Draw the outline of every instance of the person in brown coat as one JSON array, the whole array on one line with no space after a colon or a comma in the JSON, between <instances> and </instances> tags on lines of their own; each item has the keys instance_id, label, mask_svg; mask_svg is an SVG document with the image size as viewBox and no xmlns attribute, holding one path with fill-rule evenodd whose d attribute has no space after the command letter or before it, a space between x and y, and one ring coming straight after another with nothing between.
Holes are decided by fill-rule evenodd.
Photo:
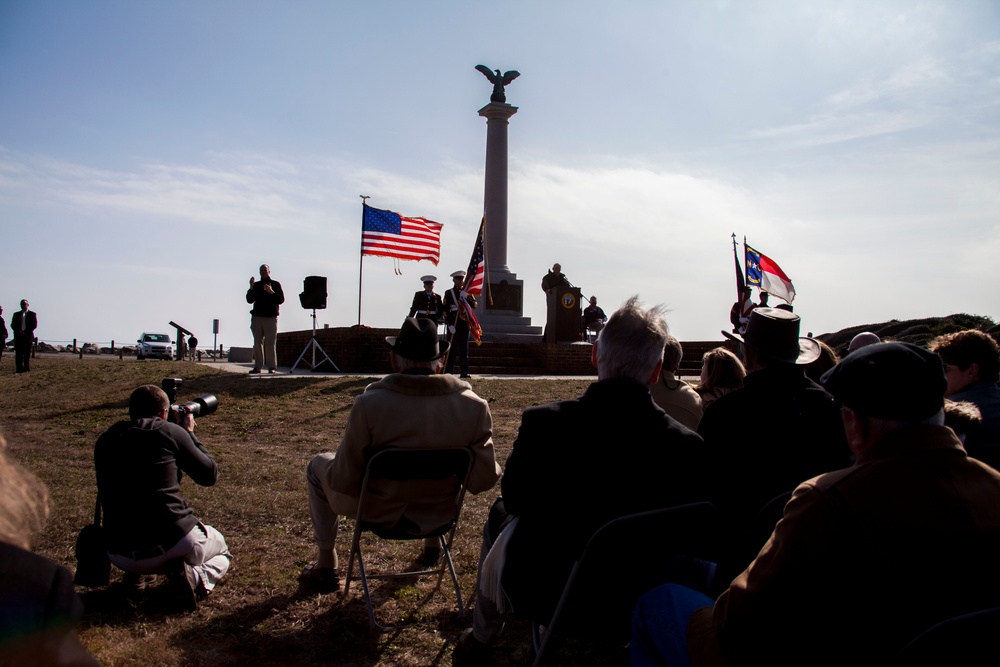
<instances>
[{"instance_id":1,"label":"person in brown coat","mask_svg":"<svg viewBox=\"0 0 1000 667\"><path fill-rule=\"evenodd\" d=\"M943 407L946 382L941 360L926 350L903 342L871 345L853 353L823 377L823 384L842 405L844 427L857 461L852 467L807 480L796 488L780 522L754 562L715 601L683 587L669 585L655 589L640 600L633 618L632 664L709 665L884 665L920 632L945 619L1000 604L1000 473L967 455L958 438L944 423Z\"/></svg>"}]
</instances>

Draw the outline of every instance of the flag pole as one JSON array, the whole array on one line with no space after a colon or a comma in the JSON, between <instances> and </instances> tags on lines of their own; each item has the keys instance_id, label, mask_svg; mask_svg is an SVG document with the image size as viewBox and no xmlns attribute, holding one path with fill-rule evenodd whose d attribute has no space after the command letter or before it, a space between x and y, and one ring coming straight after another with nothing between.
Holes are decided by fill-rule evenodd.
<instances>
[{"instance_id":1,"label":"flag pole","mask_svg":"<svg viewBox=\"0 0 1000 667\"><path fill-rule=\"evenodd\" d=\"M364 255L363 251L364 237L364 222L367 205L366 200L371 196L363 195L359 195L362 199L363 204L362 215L362 227L361 244L359 250L359 277L358 300L358 326L361 326L362 300L362 287L363 265L363 259Z\"/></svg>"},{"instance_id":2,"label":"flag pole","mask_svg":"<svg viewBox=\"0 0 1000 667\"><path fill-rule=\"evenodd\" d=\"M741 265L737 252L737 242L735 233L732 233L732 237L734 261L736 272L736 283L737 293L736 300L740 305L741 310L742 308L742 297L745 286L743 275L743 268Z\"/></svg>"},{"instance_id":3,"label":"flag pole","mask_svg":"<svg viewBox=\"0 0 1000 667\"><path fill-rule=\"evenodd\" d=\"M484 214L481 220L481 225L477 235L477 240L482 237L484 246L484 285L486 284L485 263L485 259L486 255L485 250L485 228L486 216ZM467 272L463 285L463 290L468 290L474 277L474 272ZM470 265L476 254L476 250L474 247L473 255L470 259Z\"/></svg>"},{"instance_id":4,"label":"flag pole","mask_svg":"<svg viewBox=\"0 0 1000 667\"><path fill-rule=\"evenodd\" d=\"M489 278L489 266L486 260L488 256L488 241L485 232L485 226L487 219L486 213L484 212L481 225L484 249L484 292L486 295L486 301L491 307L493 304L491 288Z\"/></svg>"}]
</instances>

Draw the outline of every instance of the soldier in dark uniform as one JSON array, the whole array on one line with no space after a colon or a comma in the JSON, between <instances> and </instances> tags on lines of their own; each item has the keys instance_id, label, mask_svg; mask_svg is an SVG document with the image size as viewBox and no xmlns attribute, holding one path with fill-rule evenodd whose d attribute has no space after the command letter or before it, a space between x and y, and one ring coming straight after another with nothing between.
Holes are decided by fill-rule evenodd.
<instances>
[{"instance_id":1,"label":"soldier in dark uniform","mask_svg":"<svg viewBox=\"0 0 1000 667\"><path fill-rule=\"evenodd\" d=\"M411 318L415 317L432 319L435 323L439 324L444 321L444 308L441 296L433 292L434 284L436 280L436 276L430 275L426 275L421 277L424 287L424 289L415 293L408 316Z\"/></svg>"},{"instance_id":2,"label":"soldier in dark uniform","mask_svg":"<svg viewBox=\"0 0 1000 667\"><path fill-rule=\"evenodd\" d=\"M474 296L466 294L463 288L466 271L457 271L451 274L454 286L445 293L444 302L448 331L451 336L451 350L448 355L445 369L445 373L453 373L457 355L460 366L462 378L469 378L469 359L468 355L470 331L466 314L459 304L463 297L472 309L476 308L477 302Z\"/></svg>"}]
</instances>

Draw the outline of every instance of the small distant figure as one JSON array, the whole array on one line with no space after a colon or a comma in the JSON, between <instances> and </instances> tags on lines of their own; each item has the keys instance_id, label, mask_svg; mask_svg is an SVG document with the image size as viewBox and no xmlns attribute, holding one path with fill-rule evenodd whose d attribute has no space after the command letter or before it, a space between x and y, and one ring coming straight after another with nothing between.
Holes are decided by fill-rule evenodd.
<instances>
[{"instance_id":1,"label":"small distant figure","mask_svg":"<svg viewBox=\"0 0 1000 667\"><path fill-rule=\"evenodd\" d=\"M559 286L572 286L561 270L561 265L556 262L543 278L541 282L541 288L548 294L554 294L554 289Z\"/></svg>"},{"instance_id":2,"label":"small distant figure","mask_svg":"<svg viewBox=\"0 0 1000 667\"><path fill-rule=\"evenodd\" d=\"M463 299L473 311L477 306L477 300L463 289L466 272L461 270L451 273L453 280L453 287L446 292L443 303L452 348L447 357L445 368L445 373L453 373L457 356L462 378L470 379L468 354L470 331L469 322L464 308L459 305Z\"/></svg>"},{"instance_id":3,"label":"small distant figure","mask_svg":"<svg viewBox=\"0 0 1000 667\"><path fill-rule=\"evenodd\" d=\"M553 310L557 296L557 287L563 286L570 287L572 286L561 270L561 265L556 262L543 278L541 282L541 288L546 294L546 322L543 337L548 342L549 319L553 316Z\"/></svg>"},{"instance_id":4,"label":"small distant figure","mask_svg":"<svg viewBox=\"0 0 1000 667\"><path fill-rule=\"evenodd\" d=\"M21 310L14 314L11 320L11 328L14 334L15 358L15 367L16 373L28 372L30 368L31 348L34 341L34 332L37 327L37 314L28 309L29 303L25 298L20 301Z\"/></svg>"},{"instance_id":5,"label":"small distant figure","mask_svg":"<svg viewBox=\"0 0 1000 667\"><path fill-rule=\"evenodd\" d=\"M414 317L431 319L437 324L441 324L444 320L444 309L442 297L434 292L434 285L437 279L435 275L426 275L421 277L424 289L415 293L407 317Z\"/></svg>"},{"instance_id":6,"label":"small distant figure","mask_svg":"<svg viewBox=\"0 0 1000 667\"><path fill-rule=\"evenodd\" d=\"M677 375L683 355L683 349L680 342L669 334L666 338L662 368L659 378L649 386L653 401L671 417L692 431L697 431L703 412L702 401L698 393Z\"/></svg>"},{"instance_id":7,"label":"small distant figure","mask_svg":"<svg viewBox=\"0 0 1000 667\"><path fill-rule=\"evenodd\" d=\"M198 339L192 334L188 339L188 355L190 360L194 361L197 359L201 359L197 352Z\"/></svg>"},{"instance_id":8,"label":"small distant figure","mask_svg":"<svg viewBox=\"0 0 1000 667\"><path fill-rule=\"evenodd\" d=\"M491 102L506 103L505 90L505 86L513 82L516 78L520 76L519 72L515 70L506 71L502 76L499 69L492 71L484 65L480 64L474 68L482 73L490 82L494 84L494 88L490 98Z\"/></svg>"},{"instance_id":9,"label":"small distant figure","mask_svg":"<svg viewBox=\"0 0 1000 667\"><path fill-rule=\"evenodd\" d=\"M736 355L724 347L717 347L703 354L703 363L700 378L700 382L696 389L702 401L703 410L716 400L733 391L742 388L746 372L744 365Z\"/></svg>"},{"instance_id":10,"label":"small distant figure","mask_svg":"<svg viewBox=\"0 0 1000 667\"><path fill-rule=\"evenodd\" d=\"M769 307L768 303L769 293L765 291L761 291L759 295L759 303L757 307L764 308Z\"/></svg>"},{"instance_id":11,"label":"small distant figure","mask_svg":"<svg viewBox=\"0 0 1000 667\"><path fill-rule=\"evenodd\" d=\"M0 307L0 359L2 359L2 354L6 345L6 341L8 337L8 332L4 318L2 316L3 310L1 305Z\"/></svg>"},{"instance_id":12,"label":"small distant figure","mask_svg":"<svg viewBox=\"0 0 1000 667\"><path fill-rule=\"evenodd\" d=\"M263 264L259 267L260 279L258 283L252 276L249 281L250 287L246 294L246 302L254 305L251 314L251 328L253 335L253 367L250 374L260 374L266 362L269 373L276 373L276 352L277 320L280 306L285 300L280 282L271 279L269 265Z\"/></svg>"},{"instance_id":13,"label":"small distant figure","mask_svg":"<svg viewBox=\"0 0 1000 667\"><path fill-rule=\"evenodd\" d=\"M757 306L752 300L752 290L749 286L743 287L741 300L733 303L730 313L730 321L733 327L732 332L739 334L745 333L750 314Z\"/></svg>"},{"instance_id":14,"label":"small distant figure","mask_svg":"<svg viewBox=\"0 0 1000 667\"><path fill-rule=\"evenodd\" d=\"M603 328L607 319L605 312L597 304L597 300L596 296L591 296L589 300L589 306L583 311L584 333L588 334L589 331L593 331L598 335Z\"/></svg>"},{"instance_id":15,"label":"small distant figure","mask_svg":"<svg viewBox=\"0 0 1000 667\"><path fill-rule=\"evenodd\" d=\"M848 353L854 352L854 351L863 347L881 342L880 338L875 333L869 332L861 332L853 337L849 344Z\"/></svg>"}]
</instances>

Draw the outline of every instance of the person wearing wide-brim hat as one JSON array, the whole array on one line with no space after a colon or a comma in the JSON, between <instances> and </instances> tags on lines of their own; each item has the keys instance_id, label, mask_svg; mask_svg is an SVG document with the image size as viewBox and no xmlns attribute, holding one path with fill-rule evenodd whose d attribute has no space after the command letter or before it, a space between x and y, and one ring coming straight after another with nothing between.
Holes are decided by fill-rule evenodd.
<instances>
[{"instance_id":1,"label":"person wearing wide-brim hat","mask_svg":"<svg viewBox=\"0 0 1000 667\"><path fill-rule=\"evenodd\" d=\"M805 375L805 365L819 357L820 349L815 339L800 336L800 317L781 309L757 308L752 311L744 335L722 332L727 338L739 342L747 373L742 387L714 401L706 408L698 429L716 460L717 495L712 500L735 535L743 535L760 510L776 496L788 492L805 479L850 465L851 461L838 406L829 393ZM721 576L735 576L745 567L762 544L733 544L722 565Z\"/></svg>"},{"instance_id":2,"label":"person wearing wide-brim hat","mask_svg":"<svg viewBox=\"0 0 1000 667\"><path fill-rule=\"evenodd\" d=\"M406 318L397 336L386 336L385 340L392 350L391 363L395 372L402 372L407 369L401 366L411 366L402 361L417 362L436 362L446 355L449 349L449 342L439 340L436 326L425 318ZM440 362L426 367L434 372L438 372L440 368Z\"/></svg>"},{"instance_id":3,"label":"person wearing wide-brim hat","mask_svg":"<svg viewBox=\"0 0 1000 667\"><path fill-rule=\"evenodd\" d=\"M795 314L778 308L756 308L751 312L745 331L742 335L721 331L725 337L739 342L765 357L765 361L798 365L807 365L820 356L820 347L817 341L812 338L799 336L800 330L800 317Z\"/></svg>"},{"instance_id":4,"label":"person wearing wide-brim hat","mask_svg":"<svg viewBox=\"0 0 1000 667\"><path fill-rule=\"evenodd\" d=\"M341 578L335 544L339 516L355 516L366 463L373 451L385 447L416 449L469 448L474 452L474 464L467 483L467 490L473 494L491 489L499 478L500 468L496 462L492 436L492 418L487 402L475 394L468 383L440 372L443 357L449 351L449 343L438 339L436 323L427 318L406 318L397 335L386 337L393 373L370 385L355 400L337 453L328 452L315 456L307 468L309 508L318 550L317 561L299 575L303 586L322 592L338 591ZM411 517L425 517L429 521L440 515L441 508L432 501L407 505L392 499L392 488L378 488L374 494L378 499L365 505L368 522L388 527L396 525L405 510ZM421 561L430 565L440 556L435 538L426 542Z\"/></svg>"},{"instance_id":5,"label":"person wearing wide-brim hat","mask_svg":"<svg viewBox=\"0 0 1000 667\"><path fill-rule=\"evenodd\" d=\"M442 323L444 319L444 308L441 295L434 293L434 284L437 279L435 275L423 275L421 279L424 289L415 293L407 316L411 318L416 317L432 319L436 324Z\"/></svg>"}]
</instances>

